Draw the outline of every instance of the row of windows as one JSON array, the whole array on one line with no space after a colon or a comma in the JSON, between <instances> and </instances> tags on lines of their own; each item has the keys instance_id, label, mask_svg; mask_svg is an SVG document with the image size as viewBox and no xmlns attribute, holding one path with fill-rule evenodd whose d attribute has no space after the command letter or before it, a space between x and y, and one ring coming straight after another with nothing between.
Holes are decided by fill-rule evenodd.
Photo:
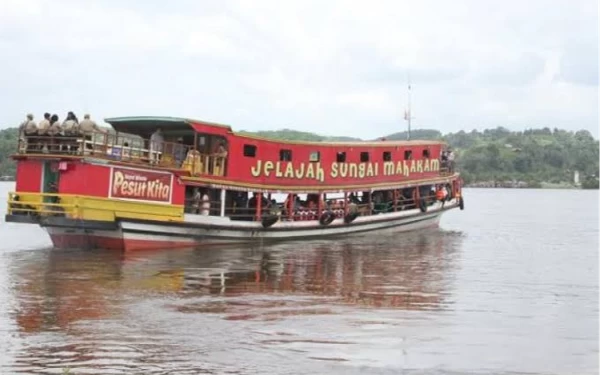
<instances>
[{"instance_id":1,"label":"row of windows","mask_svg":"<svg viewBox=\"0 0 600 375\"><path fill-rule=\"evenodd\" d=\"M257 146L245 144L243 148L243 155L246 157L256 157ZM284 149L280 149L279 156L280 161L292 161L292 150ZM314 151L310 153L309 160L311 162L316 162L320 161L320 151ZM342 163L346 162L346 152L337 152L336 159L337 163ZM360 153L360 162L369 162L371 153L364 151ZM383 151L382 156L384 161L392 161L392 153L389 151ZM404 150L404 159L409 160L413 158L412 154L412 150ZM422 151L422 158L430 158L430 150L426 149Z\"/></svg>"}]
</instances>

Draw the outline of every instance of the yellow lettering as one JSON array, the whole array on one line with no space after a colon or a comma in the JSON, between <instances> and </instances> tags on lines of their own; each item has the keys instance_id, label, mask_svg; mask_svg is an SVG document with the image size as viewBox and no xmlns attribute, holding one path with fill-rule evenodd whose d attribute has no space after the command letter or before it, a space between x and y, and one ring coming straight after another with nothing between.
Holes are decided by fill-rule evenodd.
<instances>
[{"instance_id":1,"label":"yellow lettering","mask_svg":"<svg viewBox=\"0 0 600 375\"><path fill-rule=\"evenodd\" d=\"M417 172L423 172L423 161L424 160L421 159L417 160Z\"/></svg>"},{"instance_id":2,"label":"yellow lettering","mask_svg":"<svg viewBox=\"0 0 600 375\"><path fill-rule=\"evenodd\" d=\"M439 171L439 160L437 159L432 159L430 165L431 163L430 168L432 172L435 172Z\"/></svg>"},{"instance_id":3,"label":"yellow lettering","mask_svg":"<svg viewBox=\"0 0 600 375\"><path fill-rule=\"evenodd\" d=\"M124 176L122 172L118 172L118 171L114 173L113 186L113 194L117 194L122 185L124 181Z\"/></svg>"},{"instance_id":4,"label":"yellow lettering","mask_svg":"<svg viewBox=\"0 0 600 375\"><path fill-rule=\"evenodd\" d=\"M259 177L261 173L262 160L258 160L257 161L256 165L251 168L251 173L253 177Z\"/></svg>"},{"instance_id":5,"label":"yellow lettering","mask_svg":"<svg viewBox=\"0 0 600 375\"><path fill-rule=\"evenodd\" d=\"M417 172L416 171L416 164L414 159L412 160L411 161L410 172L413 173Z\"/></svg>"},{"instance_id":6,"label":"yellow lettering","mask_svg":"<svg viewBox=\"0 0 600 375\"><path fill-rule=\"evenodd\" d=\"M358 167L356 164L352 163L353 164L349 164L349 170L348 177L353 178L359 177L358 176Z\"/></svg>"},{"instance_id":7,"label":"yellow lettering","mask_svg":"<svg viewBox=\"0 0 600 375\"><path fill-rule=\"evenodd\" d=\"M294 176L294 171L293 166L291 162L288 162L286 166L286 169L284 177L287 178L293 178Z\"/></svg>"},{"instance_id":8,"label":"yellow lettering","mask_svg":"<svg viewBox=\"0 0 600 375\"><path fill-rule=\"evenodd\" d=\"M341 163L343 164L340 164L340 175L343 179L344 178L348 176L349 169L349 165L345 163Z\"/></svg>"},{"instance_id":9,"label":"yellow lettering","mask_svg":"<svg viewBox=\"0 0 600 375\"><path fill-rule=\"evenodd\" d=\"M314 169L314 165L313 163L309 163L307 168L306 169L306 173L305 177L308 178L314 178L315 176Z\"/></svg>"},{"instance_id":10,"label":"yellow lettering","mask_svg":"<svg viewBox=\"0 0 600 375\"><path fill-rule=\"evenodd\" d=\"M273 162L272 161L268 161L264 163L264 175L268 177L270 176L271 170L273 170L274 166Z\"/></svg>"},{"instance_id":11,"label":"yellow lettering","mask_svg":"<svg viewBox=\"0 0 600 375\"><path fill-rule=\"evenodd\" d=\"M295 172L295 177L298 179L302 179L304 176L305 171L305 167L304 163L300 163L299 169L298 167Z\"/></svg>"},{"instance_id":12,"label":"yellow lettering","mask_svg":"<svg viewBox=\"0 0 600 375\"><path fill-rule=\"evenodd\" d=\"M365 171L366 167L365 163L361 163L359 164L358 173L358 177L361 178L361 179L365 177Z\"/></svg>"},{"instance_id":13,"label":"yellow lettering","mask_svg":"<svg viewBox=\"0 0 600 375\"><path fill-rule=\"evenodd\" d=\"M430 166L429 159L425 159L423 171L425 172L429 172L430 170Z\"/></svg>"},{"instance_id":14,"label":"yellow lettering","mask_svg":"<svg viewBox=\"0 0 600 375\"><path fill-rule=\"evenodd\" d=\"M404 170L403 172L404 176L408 177L410 174L409 168L408 165L407 160L404 160L403 162L403 166Z\"/></svg>"},{"instance_id":15,"label":"yellow lettering","mask_svg":"<svg viewBox=\"0 0 600 375\"><path fill-rule=\"evenodd\" d=\"M369 163L367 164L366 177L373 177L374 175L374 168L372 163Z\"/></svg>"},{"instance_id":16,"label":"yellow lettering","mask_svg":"<svg viewBox=\"0 0 600 375\"><path fill-rule=\"evenodd\" d=\"M330 174L331 178L336 178L338 175L338 164L337 162L333 162L331 166L331 170Z\"/></svg>"},{"instance_id":17,"label":"yellow lettering","mask_svg":"<svg viewBox=\"0 0 600 375\"><path fill-rule=\"evenodd\" d=\"M325 175L324 170L319 161L316 165L317 171L316 175L316 179L321 182L324 182L325 178Z\"/></svg>"},{"instance_id":18,"label":"yellow lettering","mask_svg":"<svg viewBox=\"0 0 600 375\"><path fill-rule=\"evenodd\" d=\"M393 176L394 174L394 162L392 161L387 161L383 162L383 175L386 176Z\"/></svg>"},{"instance_id":19,"label":"yellow lettering","mask_svg":"<svg viewBox=\"0 0 600 375\"><path fill-rule=\"evenodd\" d=\"M275 175L278 179L279 178L283 177L283 174L281 170L281 162L277 162L276 164L276 168Z\"/></svg>"},{"instance_id":20,"label":"yellow lettering","mask_svg":"<svg viewBox=\"0 0 600 375\"><path fill-rule=\"evenodd\" d=\"M398 160L396 167L395 174L398 175L402 175L404 173L403 162L399 161Z\"/></svg>"}]
</instances>

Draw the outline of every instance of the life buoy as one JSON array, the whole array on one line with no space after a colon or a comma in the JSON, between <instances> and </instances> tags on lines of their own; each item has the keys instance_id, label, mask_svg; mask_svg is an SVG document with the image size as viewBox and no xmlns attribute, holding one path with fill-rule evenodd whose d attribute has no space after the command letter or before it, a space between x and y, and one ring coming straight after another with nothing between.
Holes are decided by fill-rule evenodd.
<instances>
[{"instance_id":1,"label":"life buoy","mask_svg":"<svg viewBox=\"0 0 600 375\"><path fill-rule=\"evenodd\" d=\"M275 224L279 219L279 216L277 215L266 215L268 216L264 216L261 221L262 225L264 228L268 228Z\"/></svg>"},{"instance_id":2,"label":"life buoy","mask_svg":"<svg viewBox=\"0 0 600 375\"><path fill-rule=\"evenodd\" d=\"M321 216L319 219L320 224L323 225L328 225L335 219L335 215L330 211L325 211Z\"/></svg>"},{"instance_id":3,"label":"life buoy","mask_svg":"<svg viewBox=\"0 0 600 375\"><path fill-rule=\"evenodd\" d=\"M464 198L461 196L459 199L459 204L460 210L464 210Z\"/></svg>"},{"instance_id":4,"label":"life buoy","mask_svg":"<svg viewBox=\"0 0 600 375\"><path fill-rule=\"evenodd\" d=\"M348 224L354 221L358 216L358 212L350 212L344 217L344 221L347 225Z\"/></svg>"},{"instance_id":5,"label":"life buoy","mask_svg":"<svg viewBox=\"0 0 600 375\"><path fill-rule=\"evenodd\" d=\"M419 202L419 208L421 211L422 212L426 212L427 210L427 205L424 198L421 198Z\"/></svg>"}]
</instances>

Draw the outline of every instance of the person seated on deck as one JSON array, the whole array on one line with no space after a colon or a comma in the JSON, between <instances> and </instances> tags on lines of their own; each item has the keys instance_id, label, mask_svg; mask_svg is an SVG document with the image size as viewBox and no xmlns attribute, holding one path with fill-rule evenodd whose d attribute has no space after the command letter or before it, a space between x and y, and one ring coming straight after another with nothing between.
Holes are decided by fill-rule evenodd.
<instances>
[{"instance_id":1,"label":"person seated on deck","mask_svg":"<svg viewBox=\"0 0 600 375\"><path fill-rule=\"evenodd\" d=\"M46 130L46 135L50 137L49 143L46 143L43 147L43 152L51 152L49 151L55 152L60 149L60 140L55 138L61 135L62 129L59 120L58 115L55 114L50 117L50 126Z\"/></svg>"},{"instance_id":2,"label":"person seated on deck","mask_svg":"<svg viewBox=\"0 0 600 375\"><path fill-rule=\"evenodd\" d=\"M445 186L441 185L439 185L437 186L436 195L436 200L442 203L442 207L444 207L445 199L446 201L447 191L445 191Z\"/></svg>"},{"instance_id":3,"label":"person seated on deck","mask_svg":"<svg viewBox=\"0 0 600 375\"><path fill-rule=\"evenodd\" d=\"M77 152L78 148L78 143L73 139L78 136L79 132L77 119L73 113L74 112L69 112L66 118L62 124L62 133L67 139L63 141L63 149L69 153Z\"/></svg>"},{"instance_id":4,"label":"person seated on deck","mask_svg":"<svg viewBox=\"0 0 600 375\"><path fill-rule=\"evenodd\" d=\"M83 135L84 140L85 144L85 148L89 149L93 149L92 142L93 138L92 136L94 132L100 132L106 134L108 133L108 130L102 128L97 125L95 121L91 119L89 114L85 114L83 120L79 124L79 131L80 135Z\"/></svg>"}]
</instances>

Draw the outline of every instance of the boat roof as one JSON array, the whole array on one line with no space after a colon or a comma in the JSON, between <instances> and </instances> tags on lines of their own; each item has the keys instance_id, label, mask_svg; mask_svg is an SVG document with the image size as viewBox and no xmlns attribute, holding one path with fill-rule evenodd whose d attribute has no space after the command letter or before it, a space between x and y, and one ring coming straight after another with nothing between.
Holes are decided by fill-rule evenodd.
<instances>
[{"instance_id":1,"label":"boat roof","mask_svg":"<svg viewBox=\"0 0 600 375\"><path fill-rule=\"evenodd\" d=\"M171 117L139 116L132 116L128 117L122 117L106 118L105 122L110 124L116 131L126 133L138 135L148 139L157 128L161 128L163 132L170 134L179 134L194 130L201 133L212 133L220 135L233 134L237 137L288 144L305 145L322 145L357 146L379 146L383 147L396 146L433 145L446 144L442 141L430 140L397 140L357 141L316 141L284 140L273 138L261 137L256 135L245 133L235 133L230 126L213 122L185 118Z\"/></svg>"}]
</instances>

